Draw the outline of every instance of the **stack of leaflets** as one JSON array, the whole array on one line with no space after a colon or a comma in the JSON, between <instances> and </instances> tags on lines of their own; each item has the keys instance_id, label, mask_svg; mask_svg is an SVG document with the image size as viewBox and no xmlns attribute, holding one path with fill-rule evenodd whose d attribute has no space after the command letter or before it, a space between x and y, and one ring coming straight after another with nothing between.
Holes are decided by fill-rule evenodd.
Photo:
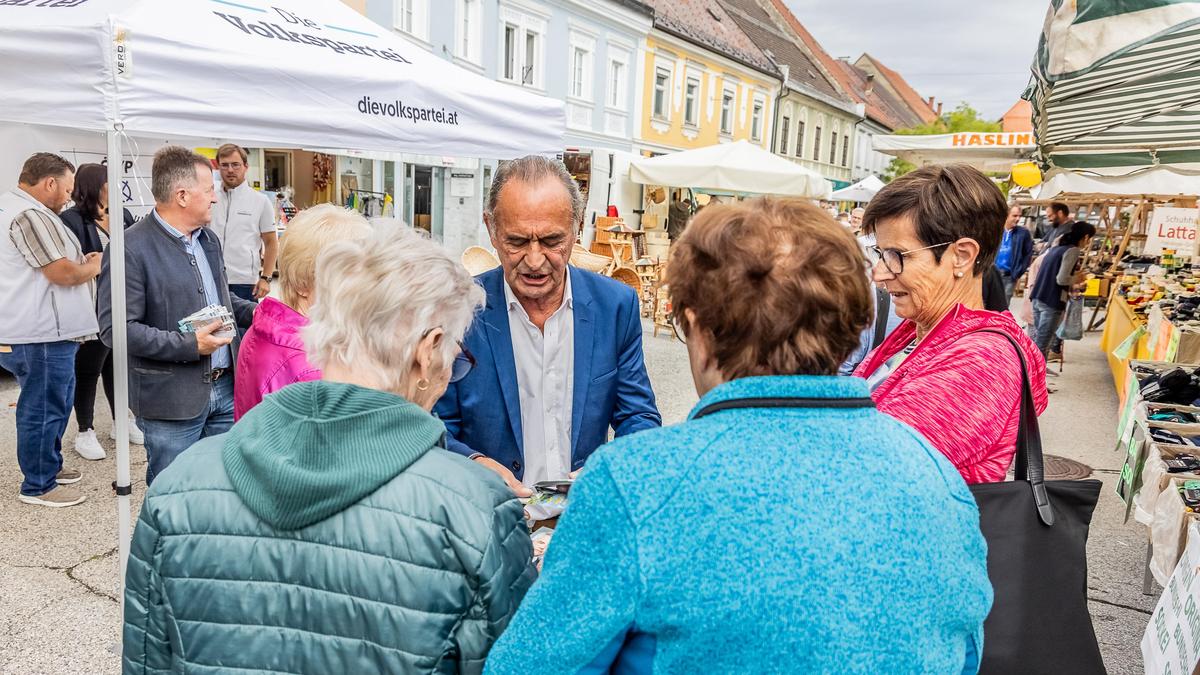
<instances>
[{"instance_id":1,"label":"stack of leaflets","mask_svg":"<svg viewBox=\"0 0 1200 675\"><path fill-rule=\"evenodd\" d=\"M216 337L229 338L236 336L236 324L232 315L224 305L212 304L178 321L179 331L186 333L191 333L215 321L221 322L222 326L212 334Z\"/></svg>"}]
</instances>

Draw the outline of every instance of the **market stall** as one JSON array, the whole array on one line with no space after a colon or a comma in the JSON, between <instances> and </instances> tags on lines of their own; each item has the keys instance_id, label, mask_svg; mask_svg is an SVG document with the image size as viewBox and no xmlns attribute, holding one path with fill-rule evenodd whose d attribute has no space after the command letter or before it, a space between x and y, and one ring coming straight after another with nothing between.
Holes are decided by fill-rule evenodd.
<instances>
[{"instance_id":1,"label":"market stall","mask_svg":"<svg viewBox=\"0 0 1200 675\"><path fill-rule=\"evenodd\" d=\"M1014 164L1027 160L1036 149L1034 134L1030 132L963 132L947 134L927 135L912 135L898 134L873 136L873 147L875 151L902 159L915 165L957 163L965 163L985 172L1009 172Z\"/></svg>"},{"instance_id":2,"label":"market stall","mask_svg":"<svg viewBox=\"0 0 1200 675\"><path fill-rule=\"evenodd\" d=\"M771 194L816 199L829 199L832 192L831 183L816 173L747 141L742 140L650 158L633 160L630 165L630 177L633 182L649 185L681 187L719 191L736 194Z\"/></svg>"},{"instance_id":3,"label":"market stall","mask_svg":"<svg viewBox=\"0 0 1200 675\"><path fill-rule=\"evenodd\" d=\"M563 103L522 91L468 71L411 44L340 3L315 0L152 2L148 0L92 0L0 4L0 88L5 92L0 122L58 126L107 136L108 184L122 186L124 159L141 155L129 137L159 136L230 141L287 148L332 147L376 151L440 152L449 155L504 158L559 149L564 125ZM120 573L123 582L130 537L128 418L120 413L116 416ZM126 324L113 325L115 409L124 410L128 403ZM113 316L125 316L124 235L120 227L112 231ZM109 212L120 213L123 190L110 190ZM31 55L37 55L37 68L29 67Z\"/></svg>"},{"instance_id":4,"label":"market stall","mask_svg":"<svg viewBox=\"0 0 1200 675\"><path fill-rule=\"evenodd\" d=\"M884 182L877 177L872 175L847 187L833 192L830 199L839 202L867 203L884 187Z\"/></svg>"}]
</instances>

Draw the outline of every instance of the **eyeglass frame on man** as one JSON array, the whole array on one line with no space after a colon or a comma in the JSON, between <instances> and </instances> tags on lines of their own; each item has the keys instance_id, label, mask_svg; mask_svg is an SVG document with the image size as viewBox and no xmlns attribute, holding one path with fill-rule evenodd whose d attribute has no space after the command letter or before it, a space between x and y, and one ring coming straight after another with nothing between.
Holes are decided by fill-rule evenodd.
<instances>
[{"instance_id":1,"label":"eyeglass frame on man","mask_svg":"<svg viewBox=\"0 0 1200 675\"><path fill-rule=\"evenodd\" d=\"M919 252L927 251L943 247L952 245L957 242L946 242L940 244L904 251L898 249L892 248L881 249L878 245L874 245L867 247L868 257L875 259L871 261L872 267L882 262L887 270L893 275L898 276L902 274L904 269L904 259L910 255ZM894 269L889 263L885 253L895 253L899 262L899 270Z\"/></svg>"}]
</instances>

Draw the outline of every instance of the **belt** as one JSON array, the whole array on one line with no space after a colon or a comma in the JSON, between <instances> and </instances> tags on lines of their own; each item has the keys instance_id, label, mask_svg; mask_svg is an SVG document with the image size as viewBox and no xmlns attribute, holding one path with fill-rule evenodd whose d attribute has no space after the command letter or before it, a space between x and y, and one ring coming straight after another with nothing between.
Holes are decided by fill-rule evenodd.
<instances>
[{"instance_id":1,"label":"belt","mask_svg":"<svg viewBox=\"0 0 1200 675\"><path fill-rule=\"evenodd\" d=\"M214 368L206 375L204 381L208 383L213 383L220 379L229 369L225 368Z\"/></svg>"}]
</instances>

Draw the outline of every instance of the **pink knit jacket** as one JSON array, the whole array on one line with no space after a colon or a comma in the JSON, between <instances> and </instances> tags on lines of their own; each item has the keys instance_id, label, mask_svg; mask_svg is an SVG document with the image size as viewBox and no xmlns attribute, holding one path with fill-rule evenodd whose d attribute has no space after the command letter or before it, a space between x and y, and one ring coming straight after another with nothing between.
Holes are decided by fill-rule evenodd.
<instances>
[{"instance_id":1,"label":"pink knit jacket","mask_svg":"<svg viewBox=\"0 0 1200 675\"><path fill-rule=\"evenodd\" d=\"M322 373L308 362L299 333L308 323L305 317L281 301L268 297L260 301L252 326L241 341L234 384L234 419L239 419L265 396L293 383L320 379Z\"/></svg>"},{"instance_id":2,"label":"pink knit jacket","mask_svg":"<svg viewBox=\"0 0 1200 675\"><path fill-rule=\"evenodd\" d=\"M913 427L953 463L968 484L1003 481L1013 459L1018 428L1021 387L1020 362L1011 344L1000 335L977 332L983 329L999 330L1015 338L1025 354L1038 415L1045 410L1048 399L1043 355L1017 325L1011 314L969 309L959 304L925 337L908 357L871 395L880 410ZM865 378L911 343L916 334L916 324L907 320L861 363L854 375Z\"/></svg>"}]
</instances>

